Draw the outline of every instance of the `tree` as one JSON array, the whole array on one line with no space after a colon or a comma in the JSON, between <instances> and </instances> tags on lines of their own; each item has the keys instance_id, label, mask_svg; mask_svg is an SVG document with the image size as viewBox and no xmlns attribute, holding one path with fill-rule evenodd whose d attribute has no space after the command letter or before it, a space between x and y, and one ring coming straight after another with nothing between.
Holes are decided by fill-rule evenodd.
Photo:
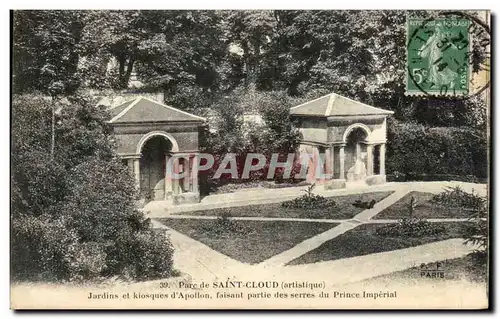
<instances>
[{"instance_id":1,"label":"tree","mask_svg":"<svg viewBox=\"0 0 500 319\"><path fill-rule=\"evenodd\" d=\"M405 11L293 11L284 10L264 11L175 11L149 10L112 11L16 11L14 15L14 92L40 91L55 96L73 92L79 87L126 89L129 84L131 75L135 72L147 91L164 91L167 104L194 112L198 109L211 107L222 95L226 95L242 84L248 88L253 85L258 91L285 90L289 95L313 98L333 91L369 104L394 110L396 118L436 126L483 125L486 112L481 98L465 100L434 97L405 96L406 51ZM417 13L423 17L435 16L436 12L421 11Z\"/></svg>"},{"instance_id":2,"label":"tree","mask_svg":"<svg viewBox=\"0 0 500 319\"><path fill-rule=\"evenodd\" d=\"M94 279L117 275L127 279L141 279L173 276L172 261L172 247L164 235L150 228L149 222L136 206L137 192L134 179L115 154L107 122L108 114L94 105L89 98L76 96L59 101L65 105L56 112L56 147L53 158L50 154L51 98L32 96L14 96L13 107L12 144L12 166L11 177L13 188L11 219L13 278L18 279L67 280Z\"/></svg>"},{"instance_id":3,"label":"tree","mask_svg":"<svg viewBox=\"0 0 500 319\"><path fill-rule=\"evenodd\" d=\"M262 170L251 172L250 178L257 180L267 178L268 165L273 154L278 154L280 163L287 161L288 154L296 152L299 144L299 132L292 124L288 109L294 104L294 99L290 98L285 92L260 92L254 89L238 88L230 94L222 98L215 103L213 112L209 115L209 126L212 131L207 131L201 145L202 151L212 154L216 160L211 172L207 172L204 178L210 178L216 171L223 158L229 153L235 154L238 173L241 176L248 153L257 153L262 154L267 158L266 165ZM219 181L204 181L205 184L226 182L223 175ZM281 175L279 173L275 175L279 179ZM250 119L244 119L247 114Z\"/></svg>"},{"instance_id":4,"label":"tree","mask_svg":"<svg viewBox=\"0 0 500 319\"><path fill-rule=\"evenodd\" d=\"M465 100L428 96L405 96L406 12L402 11L210 11L137 11L19 11L14 14L14 93L38 91L53 97L54 104L68 94L73 94L78 87L128 89L131 75L135 72L143 84L142 91L163 91L167 104L196 113L217 114L221 120L217 125L235 122L231 117L237 117L247 110L236 95L246 93L241 90L260 92L285 92L289 96L302 99L312 99L333 91L368 104L394 110L394 118L402 121L423 124L429 127L472 127L478 130L474 134L483 137L487 121L487 111L483 95ZM242 140L233 140L228 148L239 149L252 146ZM436 15L436 12L417 12L424 17ZM231 96L232 102L221 102L223 96ZM258 127L242 128L234 129L255 131ZM228 104L234 103L240 104L239 110ZM259 132L244 135L254 138ZM56 132L54 127L54 146Z\"/></svg>"},{"instance_id":5,"label":"tree","mask_svg":"<svg viewBox=\"0 0 500 319\"><path fill-rule=\"evenodd\" d=\"M166 102L176 107L191 109L210 105L213 100L214 95L222 84L218 69L226 53L227 45L221 26L221 13L214 11L146 11L142 13L149 22L147 31L155 34L153 38L143 43L141 48L149 52L148 58L138 62L138 75L148 88L154 90L162 90L165 94Z\"/></svg>"},{"instance_id":6,"label":"tree","mask_svg":"<svg viewBox=\"0 0 500 319\"><path fill-rule=\"evenodd\" d=\"M159 46L155 33L150 31L149 25L155 21L149 21L144 11L135 10L113 10L109 11L93 11L88 13L84 30L84 36L82 40L82 45L88 63L92 64L92 62L102 65L100 72L107 73L107 79L109 87L120 89L125 89L129 86L129 81L135 65L139 61L149 58ZM107 70L109 63L113 62L112 58L116 63L116 69ZM104 61L100 63L99 62L104 56ZM92 69L92 65L87 67Z\"/></svg>"},{"instance_id":7,"label":"tree","mask_svg":"<svg viewBox=\"0 0 500 319\"><path fill-rule=\"evenodd\" d=\"M53 161L50 155L51 147L51 113L52 105L50 98L33 95L29 96L15 96L12 106L12 145L11 158L12 162L11 179L13 188L12 201L12 216L18 215L27 211L34 215L40 215L52 207L65 196L67 187L64 176L66 168L58 161Z\"/></svg>"},{"instance_id":8,"label":"tree","mask_svg":"<svg viewBox=\"0 0 500 319\"><path fill-rule=\"evenodd\" d=\"M15 11L13 21L13 93L18 93L30 91L39 91L49 95L74 92L80 84L80 80L76 74L80 57L80 51L77 45L82 38L83 22L85 14L83 11L64 10L46 11Z\"/></svg>"},{"instance_id":9,"label":"tree","mask_svg":"<svg viewBox=\"0 0 500 319\"><path fill-rule=\"evenodd\" d=\"M259 111L267 128L264 132L264 138L261 143L267 147L267 154L274 153L281 153L283 155L296 152L300 143L300 138L298 129L294 127L290 116L289 109L297 103L297 99L290 98L284 91L277 91L273 92L265 92L260 94L259 101Z\"/></svg>"},{"instance_id":10,"label":"tree","mask_svg":"<svg viewBox=\"0 0 500 319\"><path fill-rule=\"evenodd\" d=\"M233 46L235 46L243 52L239 55L242 61L243 74L245 78L245 86L257 83L264 67L263 61L266 55L270 50L276 29L276 21L272 11L267 11L255 10L253 11L229 11L225 16L225 28L228 39Z\"/></svg>"}]
</instances>

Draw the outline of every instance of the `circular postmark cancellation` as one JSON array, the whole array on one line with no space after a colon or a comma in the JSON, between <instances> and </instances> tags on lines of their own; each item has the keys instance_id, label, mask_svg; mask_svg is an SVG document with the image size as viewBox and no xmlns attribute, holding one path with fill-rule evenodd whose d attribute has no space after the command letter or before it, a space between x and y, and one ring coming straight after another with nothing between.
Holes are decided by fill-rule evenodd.
<instances>
[{"instance_id":1,"label":"circular postmark cancellation","mask_svg":"<svg viewBox=\"0 0 500 319\"><path fill-rule=\"evenodd\" d=\"M414 18L408 17L407 30L408 39L407 58L406 95L415 95L444 96L466 98L482 93L490 84L490 56L491 38L489 25L478 17L460 12L441 12L437 16L429 18Z\"/></svg>"}]
</instances>

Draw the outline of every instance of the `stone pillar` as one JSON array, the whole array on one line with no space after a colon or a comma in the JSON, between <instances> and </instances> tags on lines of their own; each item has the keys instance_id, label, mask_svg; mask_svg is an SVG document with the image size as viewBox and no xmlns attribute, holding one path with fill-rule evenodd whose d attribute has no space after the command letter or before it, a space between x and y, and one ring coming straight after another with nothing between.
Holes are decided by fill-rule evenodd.
<instances>
[{"instance_id":1,"label":"stone pillar","mask_svg":"<svg viewBox=\"0 0 500 319\"><path fill-rule=\"evenodd\" d=\"M374 165L373 160L373 144L367 144L367 175L369 176L373 175L373 169Z\"/></svg>"},{"instance_id":2,"label":"stone pillar","mask_svg":"<svg viewBox=\"0 0 500 319\"><path fill-rule=\"evenodd\" d=\"M345 179L345 174L344 170L345 164L345 155L344 150L345 146L343 145L341 145L339 149L340 173L339 179Z\"/></svg>"},{"instance_id":3,"label":"stone pillar","mask_svg":"<svg viewBox=\"0 0 500 319\"><path fill-rule=\"evenodd\" d=\"M335 169L335 147L332 145L330 149L331 159L331 169L332 179L334 179Z\"/></svg>"},{"instance_id":4,"label":"stone pillar","mask_svg":"<svg viewBox=\"0 0 500 319\"><path fill-rule=\"evenodd\" d=\"M327 179L331 179L332 177L332 162L333 164L332 157L333 157L332 154L331 149L330 147L326 147L325 152L325 164L324 162L325 170L325 174L327 177Z\"/></svg>"},{"instance_id":5,"label":"stone pillar","mask_svg":"<svg viewBox=\"0 0 500 319\"><path fill-rule=\"evenodd\" d=\"M140 191L140 158L136 158L132 160L134 161L133 162L134 168L133 168L135 180L136 182L136 186Z\"/></svg>"},{"instance_id":6,"label":"stone pillar","mask_svg":"<svg viewBox=\"0 0 500 319\"><path fill-rule=\"evenodd\" d=\"M319 157L319 150L317 146L312 146L312 152L311 157L308 164L308 171L306 181L310 183L315 183L318 176L319 175L317 171L319 167L320 158Z\"/></svg>"},{"instance_id":7,"label":"stone pillar","mask_svg":"<svg viewBox=\"0 0 500 319\"><path fill-rule=\"evenodd\" d=\"M173 194L175 195L179 194L179 178L178 176L180 172L179 171L179 157L175 157L173 161L173 167L174 177L173 175L172 180Z\"/></svg>"},{"instance_id":8,"label":"stone pillar","mask_svg":"<svg viewBox=\"0 0 500 319\"><path fill-rule=\"evenodd\" d=\"M173 171L169 171L169 161L170 158L168 154L166 154L165 157L165 177L164 193L165 191L164 197L165 201L167 199L169 194L172 193L172 172ZM172 168L170 168L170 170L172 170Z\"/></svg>"},{"instance_id":9,"label":"stone pillar","mask_svg":"<svg viewBox=\"0 0 500 319\"><path fill-rule=\"evenodd\" d=\"M200 201L200 197L198 185L198 154L194 153L189 154L185 153L179 155L175 170L180 173L184 176L182 187L183 186L184 190L181 194L180 189L180 179L174 180L174 185L173 204L177 205L189 203L197 203ZM180 167L179 158L183 158L184 162L181 169Z\"/></svg>"},{"instance_id":10,"label":"stone pillar","mask_svg":"<svg viewBox=\"0 0 500 319\"><path fill-rule=\"evenodd\" d=\"M379 174L384 176L386 174L385 171L385 143L384 143L380 145L380 153L379 157L380 159L380 163L379 168L380 166L380 172Z\"/></svg>"},{"instance_id":11,"label":"stone pillar","mask_svg":"<svg viewBox=\"0 0 500 319\"><path fill-rule=\"evenodd\" d=\"M129 171L133 176L134 172L134 159L130 158L126 160L127 162L127 167Z\"/></svg>"},{"instance_id":12,"label":"stone pillar","mask_svg":"<svg viewBox=\"0 0 500 319\"><path fill-rule=\"evenodd\" d=\"M198 173L199 155L195 153L192 159L192 168L191 172L192 176L192 191L193 193L197 193L199 192L198 179Z\"/></svg>"},{"instance_id":13,"label":"stone pillar","mask_svg":"<svg viewBox=\"0 0 500 319\"><path fill-rule=\"evenodd\" d=\"M361 155L361 146L359 142L357 143L356 144L356 161L355 161L356 163L359 159L360 161Z\"/></svg>"},{"instance_id":14,"label":"stone pillar","mask_svg":"<svg viewBox=\"0 0 500 319\"><path fill-rule=\"evenodd\" d=\"M191 158L190 154L186 154L184 158L184 166L183 164L184 172L184 188L186 192L190 192L191 177L190 168Z\"/></svg>"}]
</instances>

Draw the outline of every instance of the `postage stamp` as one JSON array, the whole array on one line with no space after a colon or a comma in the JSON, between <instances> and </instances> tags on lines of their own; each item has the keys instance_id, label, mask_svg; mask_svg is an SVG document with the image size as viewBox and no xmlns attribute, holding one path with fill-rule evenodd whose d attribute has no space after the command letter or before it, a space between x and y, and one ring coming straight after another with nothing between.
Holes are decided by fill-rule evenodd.
<instances>
[{"instance_id":1,"label":"postage stamp","mask_svg":"<svg viewBox=\"0 0 500 319\"><path fill-rule=\"evenodd\" d=\"M409 16L407 20L407 62L406 95L423 95L469 97L482 92L489 84L489 78L485 78L484 71L489 71L489 54L490 36L489 27L479 18L468 14L453 12L446 12L430 18L414 17Z\"/></svg>"}]
</instances>

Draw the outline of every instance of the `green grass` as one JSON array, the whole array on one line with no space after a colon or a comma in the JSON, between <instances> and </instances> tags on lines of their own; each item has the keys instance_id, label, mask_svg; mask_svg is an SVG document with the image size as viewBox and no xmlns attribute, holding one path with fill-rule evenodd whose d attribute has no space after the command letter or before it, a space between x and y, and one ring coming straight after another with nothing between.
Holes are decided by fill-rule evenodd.
<instances>
[{"instance_id":1,"label":"green grass","mask_svg":"<svg viewBox=\"0 0 500 319\"><path fill-rule=\"evenodd\" d=\"M194 239L199 241L217 251L239 261L246 263L253 264L261 262L277 254L287 250L299 243L307 239L334 227L339 224L332 223L300 222L276 221L246 221L236 220L230 221L241 231L237 232L225 231L221 233L211 230L216 222L216 220L199 219L184 219L167 218L158 220L167 226Z\"/></svg>"},{"instance_id":2,"label":"green grass","mask_svg":"<svg viewBox=\"0 0 500 319\"><path fill-rule=\"evenodd\" d=\"M286 208L282 207L281 203L277 203L236 207L216 209L183 213L178 213L183 215L206 216L219 216L224 214L228 214L233 217L276 217L299 218L324 219L350 219L365 209L351 206L356 200L367 201L375 199L377 202L392 194L391 190L383 192L375 192L358 194L341 196L327 197L333 199L337 204L336 209L330 208L304 209Z\"/></svg>"},{"instance_id":3,"label":"green grass","mask_svg":"<svg viewBox=\"0 0 500 319\"><path fill-rule=\"evenodd\" d=\"M413 217L426 219L429 218L467 218L469 212L454 208L449 208L430 202L434 195L430 193L412 191L406 195L389 207L388 207L374 217L374 219L399 219L403 217L408 217L408 205L410 202L412 196L415 196L417 206L414 211Z\"/></svg>"},{"instance_id":4,"label":"green grass","mask_svg":"<svg viewBox=\"0 0 500 319\"><path fill-rule=\"evenodd\" d=\"M376 234L376 228L381 227L388 224L367 224L361 225L343 234L338 237L326 242L317 248L288 263L291 265L305 264L346 258L401 249L453 238L460 238L462 230L466 225L461 222L445 222L440 224L445 227L445 232L438 235L426 236L417 238L387 237L381 236Z\"/></svg>"}]
</instances>

